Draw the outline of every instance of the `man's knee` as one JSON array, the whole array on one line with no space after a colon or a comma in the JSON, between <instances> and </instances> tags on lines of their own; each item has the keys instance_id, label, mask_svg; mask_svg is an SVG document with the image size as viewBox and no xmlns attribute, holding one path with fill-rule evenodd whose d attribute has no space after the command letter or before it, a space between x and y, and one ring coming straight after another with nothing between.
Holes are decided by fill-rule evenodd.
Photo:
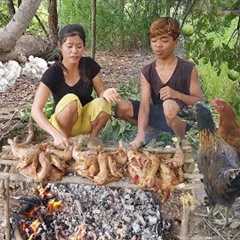
<instances>
[{"instance_id":1,"label":"man's knee","mask_svg":"<svg viewBox=\"0 0 240 240\"><path fill-rule=\"evenodd\" d=\"M126 120L133 117L133 108L131 102L127 101L120 101L117 105L116 111L115 113L117 117L118 118L122 119L126 119Z\"/></svg>"},{"instance_id":2,"label":"man's knee","mask_svg":"<svg viewBox=\"0 0 240 240\"><path fill-rule=\"evenodd\" d=\"M166 100L165 102L164 100L163 106L164 114L165 116L167 121L170 121L174 119L177 115L180 109L179 108L178 104L173 100Z\"/></svg>"}]
</instances>

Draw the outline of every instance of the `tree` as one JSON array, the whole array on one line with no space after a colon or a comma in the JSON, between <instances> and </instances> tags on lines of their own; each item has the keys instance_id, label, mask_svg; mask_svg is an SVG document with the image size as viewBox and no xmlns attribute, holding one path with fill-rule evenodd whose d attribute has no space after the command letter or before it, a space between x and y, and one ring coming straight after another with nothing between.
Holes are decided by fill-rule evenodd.
<instances>
[{"instance_id":1,"label":"tree","mask_svg":"<svg viewBox=\"0 0 240 240\"><path fill-rule=\"evenodd\" d=\"M91 48L92 56L93 60L95 58L96 48L96 0L92 0L92 37Z\"/></svg>"},{"instance_id":2,"label":"tree","mask_svg":"<svg viewBox=\"0 0 240 240\"><path fill-rule=\"evenodd\" d=\"M49 15L48 15L49 33L49 37L54 46L58 45L57 44L58 32L58 21L57 4L57 0L48 0L48 11Z\"/></svg>"},{"instance_id":3,"label":"tree","mask_svg":"<svg viewBox=\"0 0 240 240\"><path fill-rule=\"evenodd\" d=\"M0 29L0 60L7 60L11 55L11 58L15 59L17 58L14 53L16 44L18 39L22 36L29 24L36 12L41 2L41 0L23 0L20 5L13 17L7 25L6 27Z\"/></svg>"}]
</instances>

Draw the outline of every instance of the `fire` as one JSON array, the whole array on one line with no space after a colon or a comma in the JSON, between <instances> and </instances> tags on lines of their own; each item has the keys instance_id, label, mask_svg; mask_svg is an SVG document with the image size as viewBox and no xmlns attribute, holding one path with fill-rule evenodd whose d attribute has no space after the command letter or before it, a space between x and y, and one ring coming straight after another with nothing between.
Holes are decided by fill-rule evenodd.
<instances>
[{"instance_id":1,"label":"fire","mask_svg":"<svg viewBox=\"0 0 240 240\"><path fill-rule=\"evenodd\" d=\"M44 186L39 186L36 191L37 196L31 197L29 196L20 198L20 204L22 207L19 212L22 218L19 223L18 230L26 237L23 239L32 240L39 239L39 235L41 235L42 231L46 229L46 224L51 217L63 207L63 202L57 199L55 194L51 192L49 186L43 187Z\"/></svg>"},{"instance_id":2,"label":"fire","mask_svg":"<svg viewBox=\"0 0 240 240\"><path fill-rule=\"evenodd\" d=\"M37 219L34 221L33 221L31 225L30 226L30 227L34 234L35 233L36 233L38 229L41 224L41 222Z\"/></svg>"},{"instance_id":3,"label":"fire","mask_svg":"<svg viewBox=\"0 0 240 240\"><path fill-rule=\"evenodd\" d=\"M51 191L50 193L50 190L48 186L44 187L41 185L37 187L37 191L39 196L43 199L47 199L45 198L49 199L54 197L54 195Z\"/></svg>"},{"instance_id":4,"label":"fire","mask_svg":"<svg viewBox=\"0 0 240 240\"><path fill-rule=\"evenodd\" d=\"M48 203L47 207L48 213L52 214L52 213L57 211L61 209L63 205L62 202L63 201L52 199L48 201Z\"/></svg>"},{"instance_id":5,"label":"fire","mask_svg":"<svg viewBox=\"0 0 240 240\"><path fill-rule=\"evenodd\" d=\"M21 232L24 232L27 236L28 237L27 240L31 240L35 238L39 233L41 230L41 221L38 219L35 220L30 224L23 222L21 222L20 227Z\"/></svg>"}]
</instances>

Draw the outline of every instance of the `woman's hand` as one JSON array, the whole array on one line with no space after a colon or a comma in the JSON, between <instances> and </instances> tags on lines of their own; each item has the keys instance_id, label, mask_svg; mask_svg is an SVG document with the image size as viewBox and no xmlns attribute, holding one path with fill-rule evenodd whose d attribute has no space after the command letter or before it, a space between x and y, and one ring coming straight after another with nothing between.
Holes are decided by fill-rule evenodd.
<instances>
[{"instance_id":1,"label":"woman's hand","mask_svg":"<svg viewBox=\"0 0 240 240\"><path fill-rule=\"evenodd\" d=\"M120 97L115 88L110 88L106 89L103 93L102 96L105 100L109 102L116 103L120 101Z\"/></svg>"},{"instance_id":2,"label":"woman's hand","mask_svg":"<svg viewBox=\"0 0 240 240\"><path fill-rule=\"evenodd\" d=\"M57 131L58 132L54 133L53 137L54 141L54 145L58 148L63 149L69 146L69 142L67 137L63 134Z\"/></svg>"}]
</instances>

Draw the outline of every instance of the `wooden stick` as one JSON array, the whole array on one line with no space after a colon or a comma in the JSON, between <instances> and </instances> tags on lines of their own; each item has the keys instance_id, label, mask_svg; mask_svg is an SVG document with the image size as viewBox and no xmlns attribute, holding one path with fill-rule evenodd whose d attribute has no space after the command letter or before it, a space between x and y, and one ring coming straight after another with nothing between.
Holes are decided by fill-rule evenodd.
<instances>
[{"instance_id":1,"label":"wooden stick","mask_svg":"<svg viewBox=\"0 0 240 240\"><path fill-rule=\"evenodd\" d=\"M220 233L219 231L210 224L206 218L203 218L203 220L209 228L219 236L222 240L226 240Z\"/></svg>"},{"instance_id":2,"label":"wooden stick","mask_svg":"<svg viewBox=\"0 0 240 240\"><path fill-rule=\"evenodd\" d=\"M97 185L94 182L80 176L65 176L62 180L54 182L51 183L55 183L72 184ZM10 181L23 182L33 183L34 182L38 182L30 177L24 176L20 174L8 173L6 173L0 172L0 179L4 179L7 177L9 177ZM114 187L131 188L137 189L140 188L136 185L131 183L126 179L115 182L112 182L105 185L104 186Z\"/></svg>"},{"instance_id":3,"label":"wooden stick","mask_svg":"<svg viewBox=\"0 0 240 240\"><path fill-rule=\"evenodd\" d=\"M9 177L7 177L4 181L4 186L5 184L4 189L5 187L4 196L4 200L5 204L4 208L5 218L5 239L7 240L11 240L10 231L10 214L9 197Z\"/></svg>"}]
</instances>

